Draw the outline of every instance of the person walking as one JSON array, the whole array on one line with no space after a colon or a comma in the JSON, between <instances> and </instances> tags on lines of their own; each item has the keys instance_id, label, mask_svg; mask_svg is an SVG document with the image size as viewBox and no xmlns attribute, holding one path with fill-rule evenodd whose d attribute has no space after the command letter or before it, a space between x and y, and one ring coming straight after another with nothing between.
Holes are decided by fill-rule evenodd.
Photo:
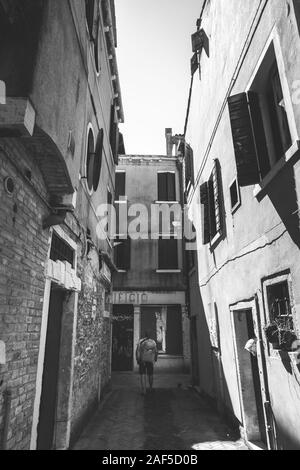
<instances>
[{"instance_id":1,"label":"person walking","mask_svg":"<svg viewBox=\"0 0 300 470\"><path fill-rule=\"evenodd\" d=\"M158 352L156 342L150 338L150 335L148 331L146 331L143 338L139 340L136 349L136 360L139 367L140 378L141 384L141 391L144 396L147 388L147 375L148 377L150 392L153 388L154 362L157 362Z\"/></svg>"}]
</instances>

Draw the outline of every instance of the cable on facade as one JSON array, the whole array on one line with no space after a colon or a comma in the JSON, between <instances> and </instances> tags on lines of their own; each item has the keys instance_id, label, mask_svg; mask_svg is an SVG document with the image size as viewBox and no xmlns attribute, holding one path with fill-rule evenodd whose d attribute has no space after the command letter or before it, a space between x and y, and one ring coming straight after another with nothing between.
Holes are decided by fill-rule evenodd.
<instances>
[{"instance_id":1,"label":"cable on facade","mask_svg":"<svg viewBox=\"0 0 300 470\"><path fill-rule=\"evenodd\" d=\"M191 193L190 197L190 201L192 200L196 192L198 186L206 163L208 159L211 148L224 112L227 106L227 101L231 93L235 83L239 74L247 53L251 44L258 26L260 22L260 20L269 1L270 0L260 0L260 3L257 9L253 20L251 24L250 29L244 44L231 80L224 100L217 118L216 124L215 125L203 159L196 177L194 187ZM264 4L262 8L261 7L264 1Z\"/></svg>"},{"instance_id":2,"label":"cable on facade","mask_svg":"<svg viewBox=\"0 0 300 470\"><path fill-rule=\"evenodd\" d=\"M257 252L267 247L272 245L281 239L288 231L286 228L280 235L271 241L266 243L265 244L247 252L240 255L238 255L233 258L229 259L218 268L213 275L211 275L207 281L203 284L200 284L199 287L202 288L206 287L209 283L224 267L233 262L243 258L249 255Z\"/></svg>"}]
</instances>

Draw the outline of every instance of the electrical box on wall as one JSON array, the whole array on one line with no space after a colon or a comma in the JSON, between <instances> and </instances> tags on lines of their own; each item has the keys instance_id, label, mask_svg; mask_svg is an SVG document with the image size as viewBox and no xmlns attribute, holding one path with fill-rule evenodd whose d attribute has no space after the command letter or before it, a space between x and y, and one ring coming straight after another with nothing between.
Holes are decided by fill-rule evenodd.
<instances>
[{"instance_id":1,"label":"electrical box on wall","mask_svg":"<svg viewBox=\"0 0 300 470\"><path fill-rule=\"evenodd\" d=\"M0 365L5 365L6 363L6 346L4 342L2 341L0 341Z\"/></svg>"}]
</instances>

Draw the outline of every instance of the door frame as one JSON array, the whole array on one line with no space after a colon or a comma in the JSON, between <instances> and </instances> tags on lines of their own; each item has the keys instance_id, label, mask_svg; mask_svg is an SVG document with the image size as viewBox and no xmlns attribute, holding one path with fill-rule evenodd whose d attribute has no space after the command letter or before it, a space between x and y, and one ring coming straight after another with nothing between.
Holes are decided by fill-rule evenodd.
<instances>
[{"instance_id":1,"label":"door frame","mask_svg":"<svg viewBox=\"0 0 300 470\"><path fill-rule=\"evenodd\" d=\"M81 283L75 274L75 283L71 288L65 284L65 279L62 277L59 287L66 291L66 299L63 306L62 318L61 335L57 399L57 408L54 433L55 437L55 449L64 450L69 448L71 429L72 405L74 366L78 304L79 293L81 289ZM52 237L52 233L55 232L69 244L74 249L74 269L76 273L77 261L77 245L64 231L61 227L55 226L50 231L47 262L45 268L45 274L46 278L44 291L39 348L36 381L35 394L31 432L30 450L37 450L38 427L41 397L44 365L50 298L52 284L56 284L57 280L54 276L50 261L50 253Z\"/></svg>"},{"instance_id":2,"label":"door frame","mask_svg":"<svg viewBox=\"0 0 300 470\"><path fill-rule=\"evenodd\" d=\"M232 331L235 361L239 393L239 397L241 413L246 440L248 441L245 413L243 393L241 387L241 379L238 364L238 351L236 333L234 319L237 312L246 311L251 311L255 335L257 339L257 356L260 386L263 407L264 427L265 425L267 444L269 450L271 446L269 431L268 418L266 411L266 404L269 403L268 388L266 373L265 354L263 341L261 331L261 326L260 322L258 301L256 295L253 298L230 305L230 316Z\"/></svg>"}]
</instances>

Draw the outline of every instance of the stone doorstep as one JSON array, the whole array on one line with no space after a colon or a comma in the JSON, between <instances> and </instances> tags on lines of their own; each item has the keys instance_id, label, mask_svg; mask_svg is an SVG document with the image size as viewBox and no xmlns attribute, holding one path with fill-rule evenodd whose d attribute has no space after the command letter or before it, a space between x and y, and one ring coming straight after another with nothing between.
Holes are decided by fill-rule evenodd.
<instances>
[{"instance_id":1,"label":"stone doorstep","mask_svg":"<svg viewBox=\"0 0 300 470\"><path fill-rule=\"evenodd\" d=\"M255 441L251 442L251 441L244 440L245 445L251 450L258 451L266 451L267 449L266 445L262 442Z\"/></svg>"}]
</instances>

